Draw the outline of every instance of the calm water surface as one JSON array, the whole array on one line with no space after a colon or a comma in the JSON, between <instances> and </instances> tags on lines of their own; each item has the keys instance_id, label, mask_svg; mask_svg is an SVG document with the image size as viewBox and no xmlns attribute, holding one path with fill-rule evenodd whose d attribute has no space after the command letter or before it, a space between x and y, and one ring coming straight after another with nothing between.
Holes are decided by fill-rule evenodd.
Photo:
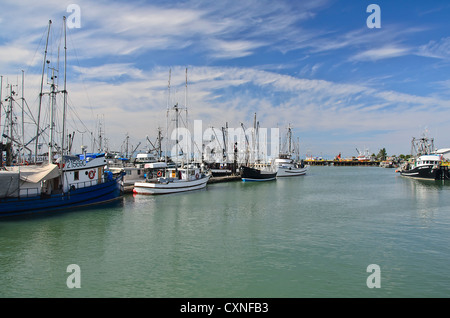
<instances>
[{"instance_id":1,"label":"calm water surface","mask_svg":"<svg viewBox=\"0 0 450 318\"><path fill-rule=\"evenodd\" d=\"M100 207L60 213L0 220L0 297L236 297L446 297L450 297L450 185L406 179L396 175L393 170L374 167L311 167L307 175L263 183L234 182L208 185L207 189L190 193L154 197L127 195L117 202ZM80 265L81 289L69 289L65 283L69 275L66 271L68 264ZM370 274L366 270L369 264L380 265L381 288L368 288L366 282Z\"/></svg>"}]
</instances>

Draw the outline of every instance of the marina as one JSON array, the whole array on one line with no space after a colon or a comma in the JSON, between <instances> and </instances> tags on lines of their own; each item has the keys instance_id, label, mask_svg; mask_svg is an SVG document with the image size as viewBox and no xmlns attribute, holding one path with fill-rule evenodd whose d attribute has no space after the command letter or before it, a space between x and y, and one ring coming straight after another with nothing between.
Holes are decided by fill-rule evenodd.
<instances>
[{"instance_id":1,"label":"marina","mask_svg":"<svg viewBox=\"0 0 450 318\"><path fill-rule=\"evenodd\" d=\"M427 182L402 177L393 170L371 167L335 167L311 166L307 174L301 177L279 179L275 182L249 183L240 181L211 184L203 190L165 196L147 196L126 194L118 201L105 205L60 213L46 213L23 218L9 218L0 220L0 239L5 243L0 246L0 293L2 297L113 297L178 298L265 297L308 298L312 297L347 298L447 297L450 293L448 244L450 217L450 186L440 181ZM67 288L66 281L69 275L66 271L69 264L77 264L81 270L81 288ZM380 265L381 288L368 288L366 282L370 274L367 269L370 264Z\"/></svg>"},{"instance_id":2,"label":"marina","mask_svg":"<svg viewBox=\"0 0 450 318\"><path fill-rule=\"evenodd\" d=\"M78 306L79 299L141 299L158 301L165 313L272 312L279 310L274 301L320 298L362 298L448 298L450 294L450 103L448 98L449 6L413 0L403 3L362 4L357 1L212 1L194 0L99 2L86 0L78 4L8 1L2 5L0 47L0 296L16 308L11 299L73 299ZM170 300L183 303L171 307Z\"/></svg>"}]
</instances>

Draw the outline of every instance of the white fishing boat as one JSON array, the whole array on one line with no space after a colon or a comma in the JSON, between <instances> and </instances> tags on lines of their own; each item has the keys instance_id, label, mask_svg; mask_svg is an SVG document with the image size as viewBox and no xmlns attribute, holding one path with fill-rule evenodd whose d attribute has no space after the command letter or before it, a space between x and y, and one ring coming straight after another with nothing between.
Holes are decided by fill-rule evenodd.
<instances>
[{"instance_id":1,"label":"white fishing boat","mask_svg":"<svg viewBox=\"0 0 450 318\"><path fill-rule=\"evenodd\" d=\"M277 167L277 177L283 177L298 176L305 175L307 171L309 166L304 164L295 162L289 155L280 155L279 158L275 159L275 164Z\"/></svg>"},{"instance_id":2,"label":"white fishing boat","mask_svg":"<svg viewBox=\"0 0 450 318\"><path fill-rule=\"evenodd\" d=\"M296 153L298 158L298 142L296 146L293 146L292 139L292 130L289 125L288 129L286 141L287 145L286 149L275 159L274 163L277 170L277 177L285 177L298 176L305 175L309 167L302 162L297 161L292 158L293 154Z\"/></svg>"},{"instance_id":3,"label":"white fishing boat","mask_svg":"<svg viewBox=\"0 0 450 318\"><path fill-rule=\"evenodd\" d=\"M156 162L145 164L146 172L146 179L142 182L136 182L134 185L133 193L138 194L149 194L151 195L176 193L197 190L205 188L210 177L210 173L206 173L199 167L189 163L180 165L178 161L179 152L178 127L180 113L180 109L177 102L173 108L175 114L176 132L175 150L174 159L175 165L169 165L168 159L165 155L165 162ZM169 76L169 99L170 97L170 74ZM186 90L187 88L187 69L186 71ZM169 108L167 112L167 117L169 117ZM167 123L169 122L169 118L167 118ZM186 162L189 162L186 157ZM168 147L166 142L166 149Z\"/></svg>"},{"instance_id":4,"label":"white fishing boat","mask_svg":"<svg viewBox=\"0 0 450 318\"><path fill-rule=\"evenodd\" d=\"M142 182L136 182L134 185L133 193L138 194L149 194L151 195L176 193L202 189L206 187L208 181L211 176L212 175L202 172L200 168L194 166L182 168L168 168L165 163L161 162L162 163L147 164L147 179Z\"/></svg>"}]
</instances>

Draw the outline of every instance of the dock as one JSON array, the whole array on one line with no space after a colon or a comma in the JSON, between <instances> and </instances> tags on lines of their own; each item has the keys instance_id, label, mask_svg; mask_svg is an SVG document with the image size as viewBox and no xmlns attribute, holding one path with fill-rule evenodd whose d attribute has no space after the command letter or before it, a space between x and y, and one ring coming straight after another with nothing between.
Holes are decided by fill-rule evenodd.
<instances>
[{"instance_id":1,"label":"dock","mask_svg":"<svg viewBox=\"0 0 450 318\"><path fill-rule=\"evenodd\" d=\"M378 166L380 165L380 161L357 160L356 160L305 160L305 163L312 166Z\"/></svg>"}]
</instances>

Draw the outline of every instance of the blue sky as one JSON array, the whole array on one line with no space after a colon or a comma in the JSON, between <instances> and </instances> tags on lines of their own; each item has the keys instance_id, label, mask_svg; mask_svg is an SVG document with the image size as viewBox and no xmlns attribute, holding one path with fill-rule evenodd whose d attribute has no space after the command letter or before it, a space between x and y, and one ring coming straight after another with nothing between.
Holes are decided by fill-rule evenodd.
<instances>
[{"instance_id":1,"label":"blue sky","mask_svg":"<svg viewBox=\"0 0 450 318\"><path fill-rule=\"evenodd\" d=\"M70 1L43 0L38 2L2 0L0 15L0 70L4 83L20 81L21 71L25 71L25 95L31 110L36 107L47 24L52 19L52 40L58 44L63 15L70 16L66 9L72 2L80 7L81 27L68 29L68 78L69 104L91 133L95 133L101 117L110 148L119 148L128 133L131 144L144 146L147 135L154 139L158 126L165 127L168 76L171 69L171 102L184 103L185 68L188 67L188 98L189 118L203 120L203 126L223 127L227 121L230 127L239 127L241 122L250 127L255 111L262 127L286 127L289 123L300 140L301 154L332 157L341 152L344 157L357 155L356 148L376 153L384 146L389 154L409 153L411 137L420 137L426 130L438 147L450 147L450 33L450 3L446 1L319 0L279 1L246 0L236 1ZM369 3L380 6L381 28L368 28L366 21L370 14L366 10ZM50 59L56 60L57 45L51 48ZM82 134L86 144L90 132Z\"/></svg>"}]
</instances>

